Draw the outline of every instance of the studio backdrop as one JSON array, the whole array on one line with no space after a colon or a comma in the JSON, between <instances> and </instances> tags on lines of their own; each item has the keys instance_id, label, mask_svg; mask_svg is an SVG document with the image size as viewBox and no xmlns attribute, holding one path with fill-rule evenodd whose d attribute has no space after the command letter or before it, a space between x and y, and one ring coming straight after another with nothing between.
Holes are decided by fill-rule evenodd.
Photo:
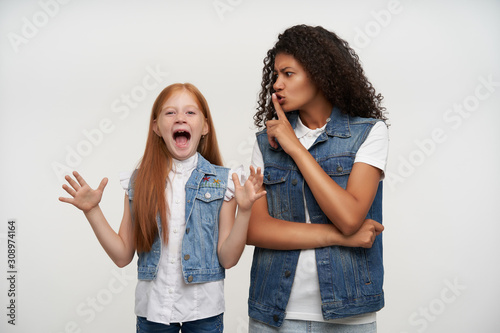
<instances>
[{"instance_id":1,"label":"studio backdrop","mask_svg":"<svg viewBox=\"0 0 500 333\"><path fill-rule=\"evenodd\" d=\"M284 29L297 24L321 25L349 42L359 55L366 75L383 97L390 125L389 159L384 182L384 253L386 306L377 314L378 332L399 333L444 332L499 332L498 322L500 287L496 280L500 272L498 263L500 223L496 210L500 202L500 130L500 2L492 0L468 1L384 0L368 1L160 0L140 1L54 0L0 0L0 332L70 333L135 332L134 295L136 280L136 259L124 269L116 267L100 246L84 215L72 206L59 202L65 175L77 169L94 188L105 176L110 179L100 206L111 225L117 232L122 217L124 192L120 184L119 173L134 170L143 153L152 103L162 89L173 82L192 82L208 99L226 167L249 166L256 130L253 121L262 74L263 59ZM228 270L225 282L225 332L248 332L247 300L253 247L247 246L238 266Z\"/></svg>"}]
</instances>

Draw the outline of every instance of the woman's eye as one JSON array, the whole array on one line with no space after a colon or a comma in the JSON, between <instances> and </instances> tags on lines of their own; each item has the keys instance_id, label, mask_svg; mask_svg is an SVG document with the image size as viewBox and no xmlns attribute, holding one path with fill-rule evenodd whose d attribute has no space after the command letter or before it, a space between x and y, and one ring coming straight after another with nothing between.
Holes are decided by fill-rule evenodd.
<instances>
[{"instance_id":1,"label":"woman's eye","mask_svg":"<svg viewBox=\"0 0 500 333\"><path fill-rule=\"evenodd\" d=\"M285 72L285 75L289 77L290 76L294 73L290 72Z\"/></svg>"}]
</instances>

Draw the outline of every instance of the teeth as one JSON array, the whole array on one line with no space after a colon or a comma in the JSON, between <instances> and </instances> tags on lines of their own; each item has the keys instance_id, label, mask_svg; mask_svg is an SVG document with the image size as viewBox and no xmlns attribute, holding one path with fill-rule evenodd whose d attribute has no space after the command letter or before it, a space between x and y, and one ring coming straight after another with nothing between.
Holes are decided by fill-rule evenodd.
<instances>
[{"instance_id":1,"label":"teeth","mask_svg":"<svg viewBox=\"0 0 500 333\"><path fill-rule=\"evenodd\" d=\"M190 134L188 131L180 130L178 130L174 132L173 137L175 138L179 138L177 137L183 136L189 139L191 135Z\"/></svg>"}]
</instances>

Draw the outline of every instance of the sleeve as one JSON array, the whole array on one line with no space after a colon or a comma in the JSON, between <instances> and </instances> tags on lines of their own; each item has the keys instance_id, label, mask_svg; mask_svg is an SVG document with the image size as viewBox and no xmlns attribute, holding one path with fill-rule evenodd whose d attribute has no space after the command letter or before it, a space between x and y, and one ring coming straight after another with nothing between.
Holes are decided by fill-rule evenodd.
<instances>
[{"instance_id":1,"label":"sleeve","mask_svg":"<svg viewBox=\"0 0 500 333\"><path fill-rule=\"evenodd\" d=\"M259 146L258 145L257 141L255 141L252 154L251 165L253 165L255 168L256 170L259 166L261 169L263 173L264 170L264 165L262 153Z\"/></svg>"},{"instance_id":2,"label":"sleeve","mask_svg":"<svg viewBox=\"0 0 500 333\"><path fill-rule=\"evenodd\" d=\"M381 170L382 172L381 180L384 178L388 155L389 135L387 126L384 122L380 121L373 126L368 136L357 152L354 163L361 162L371 165Z\"/></svg>"},{"instance_id":3,"label":"sleeve","mask_svg":"<svg viewBox=\"0 0 500 333\"><path fill-rule=\"evenodd\" d=\"M132 172L122 172L119 174L120 182L120 183L122 187L126 192L127 193L129 183Z\"/></svg>"},{"instance_id":4,"label":"sleeve","mask_svg":"<svg viewBox=\"0 0 500 333\"><path fill-rule=\"evenodd\" d=\"M226 201L230 201L235 195L235 187L234 183L232 179L232 174L235 173L239 176L238 177L240 184L242 184L246 181L247 177L246 173L245 173L243 165L241 165L236 169L230 169L229 171L227 184L227 189L225 193L224 200Z\"/></svg>"}]
</instances>

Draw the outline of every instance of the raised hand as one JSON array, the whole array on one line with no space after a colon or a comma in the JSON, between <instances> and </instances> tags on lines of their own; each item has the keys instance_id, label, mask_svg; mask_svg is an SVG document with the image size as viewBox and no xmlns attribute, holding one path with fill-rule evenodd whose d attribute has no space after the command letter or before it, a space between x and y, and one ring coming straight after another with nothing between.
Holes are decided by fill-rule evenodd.
<instances>
[{"instance_id":1,"label":"raised hand","mask_svg":"<svg viewBox=\"0 0 500 333\"><path fill-rule=\"evenodd\" d=\"M273 94L272 99L278 118L279 119L268 120L266 123L268 139L270 144L273 148L278 148L278 143L275 141L277 140L283 149L290 155L290 150L294 147L301 147L301 145L295 134L295 133L284 112L275 94Z\"/></svg>"},{"instance_id":2,"label":"raised hand","mask_svg":"<svg viewBox=\"0 0 500 333\"><path fill-rule=\"evenodd\" d=\"M104 189L108 181L107 177L103 179L96 190L92 189L78 172L74 171L73 174L76 180L76 182L72 177L68 175L64 176L69 185L65 184L61 187L71 196L71 198L63 197L59 197L60 201L71 204L81 210L85 213L89 211L97 206L101 200Z\"/></svg>"},{"instance_id":3,"label":"raised hand","mask_svg":"<svg viewBox=\"0 0 500 333\"><path fill-rule=\"evenodd\" d=\"M238 210L250 210L254 202L265 195L266 191L259 191L262 186L263 182L263 175L261 172L261 168L258 168L256 172L253 166L250 166L250 175L242 187L239 181L237 173L232 173L232 177L235 187L235 195L236 201L238 205Z\"/></svg>"}]
</instances>

